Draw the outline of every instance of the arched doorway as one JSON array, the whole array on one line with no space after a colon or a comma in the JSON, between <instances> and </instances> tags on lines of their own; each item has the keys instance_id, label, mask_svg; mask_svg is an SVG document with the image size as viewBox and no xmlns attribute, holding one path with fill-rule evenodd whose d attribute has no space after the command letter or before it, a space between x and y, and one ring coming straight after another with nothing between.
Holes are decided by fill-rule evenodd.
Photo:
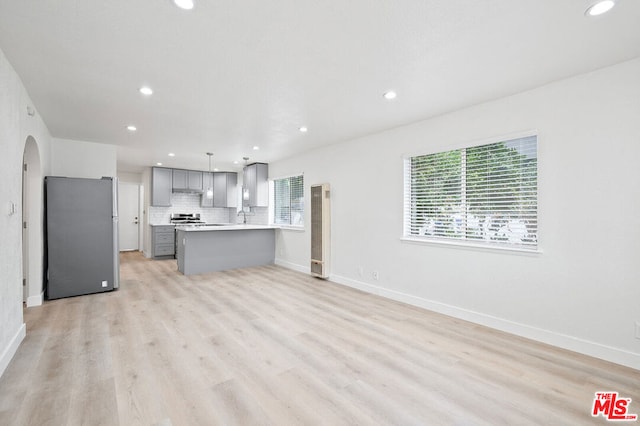
<instances>
[{"instance_id":1,"label":"arched doorway","mask_svg":"<svg viewBox=\"0 0 640 426\"><path fill-rule=\"evenodd\" d=\"M27 306L36 306L42 304L43 294L42 282L43 234L43 179L40 155L37 143L33 137L29 136L26 140L23 156L22 195L22 242L23 288L23 299Z\"/></svg>"}]
</instances>

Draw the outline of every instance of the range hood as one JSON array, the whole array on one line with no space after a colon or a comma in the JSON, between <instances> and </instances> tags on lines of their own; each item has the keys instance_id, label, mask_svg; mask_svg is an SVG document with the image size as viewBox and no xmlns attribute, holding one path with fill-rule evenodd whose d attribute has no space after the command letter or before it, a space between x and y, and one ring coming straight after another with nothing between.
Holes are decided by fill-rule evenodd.
<instances>
[{"instance_id":1,"label":"range hood","mask_svg":"<svg viewBox=\"0 0 640 426\"><path fill-rule=\"evenodd\" d=\"M173 188L172 191L174 193L183 193L194 194L198 195L203 194L204 191L201 189L180 188Z\"/></svg>"}]
</instances>

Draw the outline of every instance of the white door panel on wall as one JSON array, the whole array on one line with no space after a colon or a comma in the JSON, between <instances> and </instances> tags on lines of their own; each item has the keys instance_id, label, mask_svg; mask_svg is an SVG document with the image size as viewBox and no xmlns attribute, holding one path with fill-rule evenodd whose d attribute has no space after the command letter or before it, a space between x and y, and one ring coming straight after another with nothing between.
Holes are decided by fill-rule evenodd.
<instances>
[{"instance_id":1,"label":"white door panel on wall","mask_svg":"<svg viewBox=\"0 0 640 426\"><path fill-rule=\"evenodd\" d=\"M119 182L118 186L119 210L119 241L120 251L126 251L139 250L139 185L131 183Z\"/></svg>"}]
</instances>

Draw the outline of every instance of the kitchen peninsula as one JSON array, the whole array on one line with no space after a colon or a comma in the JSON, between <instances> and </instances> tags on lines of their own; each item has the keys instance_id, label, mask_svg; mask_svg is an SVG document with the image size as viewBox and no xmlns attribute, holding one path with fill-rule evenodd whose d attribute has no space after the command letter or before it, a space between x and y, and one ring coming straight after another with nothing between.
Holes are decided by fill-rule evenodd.
<instances>
[{"instance_id":1,"label":"kitchen peninsula","mask_svg":"<svg viewBox=\"0 0 640 426\"><path fill-rule=\"evenodd\" d=\"M188 275L254 266L273 264L275 259L275 227L266 225L207 225L201 226L186 225L176 227L177 235L177 263L179 272Z\"/></svg>"}]
</instances>

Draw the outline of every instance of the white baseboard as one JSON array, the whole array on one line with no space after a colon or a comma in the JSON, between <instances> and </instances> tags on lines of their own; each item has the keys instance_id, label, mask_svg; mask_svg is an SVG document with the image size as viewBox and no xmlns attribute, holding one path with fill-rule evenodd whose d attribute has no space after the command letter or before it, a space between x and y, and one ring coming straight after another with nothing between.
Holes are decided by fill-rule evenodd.
<instances>
[{"instance_id":1,"label":"white baseboard","mask_svg":"<svg viewBox=\"0 0 640 426\"><path fill-rule=\"evenodd\" d=\"M337 275L331 275L330 281L366 292L464 320L526 338L601 359L636 369L640 369L640 354L631 352L570 336L534 327L485 314L434 301L373 285ZM279 259L275 264L301 272L310 273L307 268Z\"/></svg>"},{"instance_id":2,"label":"white baseboard","mask_svg":"<svg viewBox=\"0 0 640 426\"><path fill-rule=\"evenodd\" d=\"M274 263L279 266L280 266L303 273L305 273L309 274L310 272L310 267L306 267L293 263L285 261L281 259L276 258Z\"/></svg>"},{"instance_id":3,"label":"white baseboard","mask_svg":"<svg viewBox=\"0 0 640 426\"><path fill-rule=\"evenodd\" d=\"M34 296L29 296L27 299L26 304L27 308L42 305L43 303L44 292L43 292L38 295Z\"/></svg>"},{"instance_id":4,"label":"white baseboard","mask_svg":"<svg viewBox=\"0 0 640 426\"><path fill-rule=\"evenodd\" d=\"M1 377L15 354L20 344L26 335L26 326L24 322L19 328L16 333L2 353L0 357L0 377Z\"/></svg>"}]
</instances>

